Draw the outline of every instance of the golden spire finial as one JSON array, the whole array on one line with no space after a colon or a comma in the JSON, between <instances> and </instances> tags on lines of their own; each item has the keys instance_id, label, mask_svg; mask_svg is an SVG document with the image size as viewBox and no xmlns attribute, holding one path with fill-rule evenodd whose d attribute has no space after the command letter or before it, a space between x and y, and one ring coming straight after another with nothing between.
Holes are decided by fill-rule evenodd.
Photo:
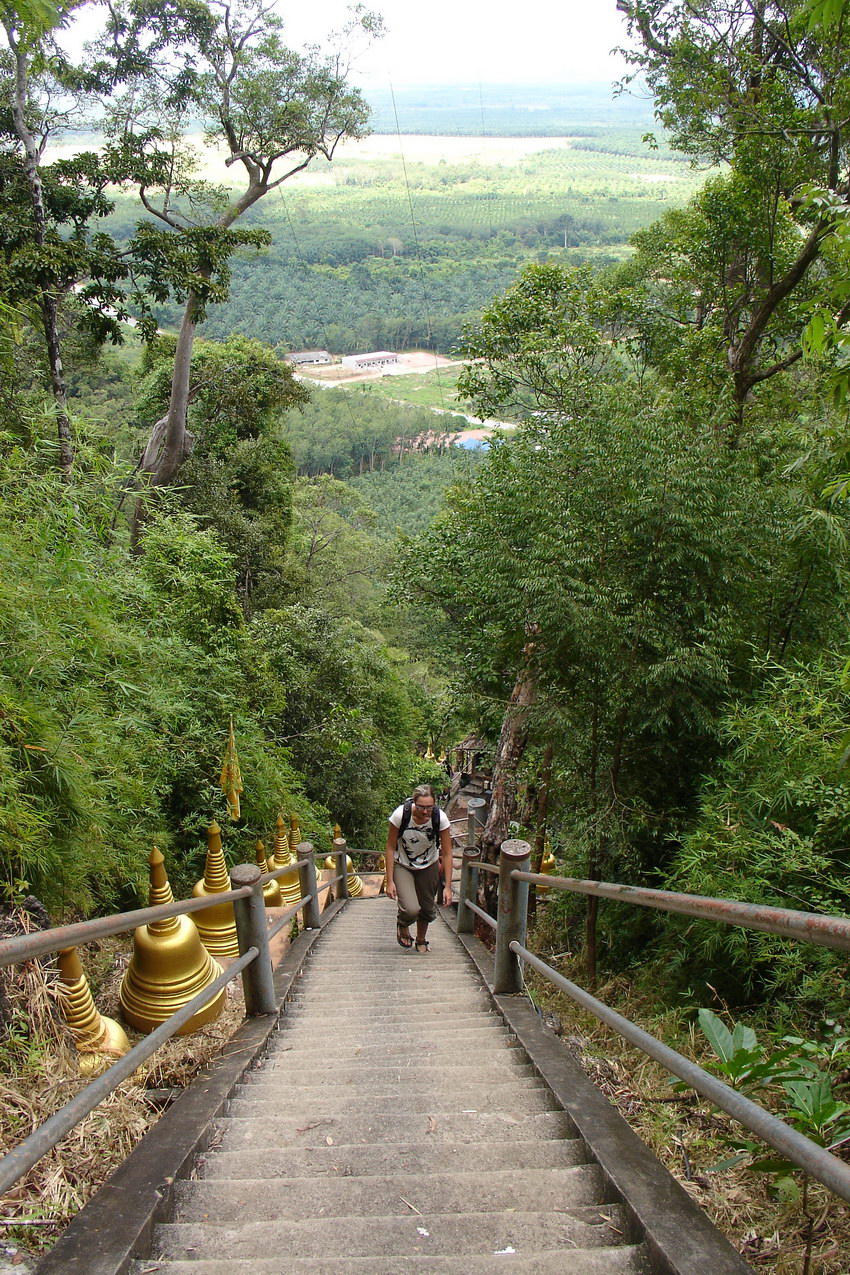
<instances>
[{"instance_id":1,"label":"golden spire finial","mask_svg":"<svg viewBox=\"0 0 850 1275\"><path fill-rule=\"evenodd\" d=\"M191 915L204 945L211 954L217 957L238 957L238 943L232 902L225 902ZM208 828L208 848L204 876L193 888L193 897L213 896L230 890L230 881L221 845L221 830L214 820Z\"/></svg>"},{"instance_id":2,"label":"golden spire finial","mask_svg":"<svg viewBox=\"0 0 850 1275\"><path fill-rule=\"evenodd\" d=\"M80 1056L80 1069L85 1075L99 1070L101 1063L111 1058L121 1057L130 1050L130 1044L122 1027L112 1019L101 1015L96 1008L87 980L82 968L76 948L67 948L58 953L59 981L58 987L60 1008Z\"/></svg>"},{"instance_id":3,"label":"golden spire finial","mask_svg":"<svg viewBox=\"0 0 850 1275\"><path fill-rule=\"evenodd\" d=\"M244 791L236 747L233 720L231 716L229 724L228 742L225 750L220 777L220 786L226 797L230 818L233 822L239 820L241 814L240 805L240 794Z\"/></svg>"},{"instance_id":4,"label":"golden spire finial","mask_svg":"<svg viewBox=\"0 0 850 1275\"><path fill-rule=\"evenodd\" d=\"M151 907L167 904L174 902L174 896L166 872L164 864L164 857L158 847L154 846L149 857L150 872L149 903ZM162 934L172 933L179 928L179 920L176 916L152 922L150 927L154 932Z\"/></svg>"}]
</instances>

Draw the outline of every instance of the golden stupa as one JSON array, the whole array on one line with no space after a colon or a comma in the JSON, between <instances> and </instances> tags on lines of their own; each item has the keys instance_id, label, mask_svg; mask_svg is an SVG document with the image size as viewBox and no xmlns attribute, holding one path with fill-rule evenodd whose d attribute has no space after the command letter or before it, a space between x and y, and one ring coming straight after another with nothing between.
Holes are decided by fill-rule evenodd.
<instances>
[{"instance_id":1,"label":"golden stupa","mask_svg":"<svg viewBox=\"0 0 850 1275\"><path fill-rule=\"evenodd\" d=\"M276 824L275 851L273 863L273 869L277 870L290 864L294 861L290 851L290 843L283 817L279 815ZM297 869L278 878L284 906L290 907L299 902L301 898L300 878Z\"/></svg>"},{"instance_id":2,"label":"golden stupa","mask_svg":"<svg viewBox=\"0 0 850 1275\"><path fill-rule=\"evenodd\" d=\"M134 1027L145 1032L153 1030L202 991L221 974L221 967L202 946L195 924L188 915L156 921L136 929L134 936L134 952L120 988L120 1001L125 1019ZM173 902L173 895L166 875L162 853L155 846L150 856L150 890L149 901L151 906ZM188 1034L216 1018L226 1002L223 988L188 1021L178 1034Z\"/></svg>"},{"instance_id":3,"label":"golden stupa","mask_svg":"<svg viewBox=\"0 0 850 1275\"><path fill-rule=\"evenodd\" d=\"M58 952L59 983L58 988L60 1010L73 1037L79 1056L80 1071L85 1075L93 1074L111 1061L129 1052L131 1046L124 1030L118 1022L99 1013L94 1003L76 948L72 947Z\"/></svg>"},{"instance_id":4,"label":"golden stupa","mask_svg":"<svg viewBox=\"0 0 850 1275\"><path fill-rule=\"evenodd\" d=\"M274 880L266 883L263 888L264 903L267 908L283 907L283 900L279 883ZM256 863L262 874L274 870L274 863L266 859L264 843L259 839L256 843Z\"/></svg>"},{"instance_id":5,"label":"golden stupa","mask_svg":"<svg viewBox=\"0 0 850 1275\"><path fill-rule=\"evenodd\" d=\"M204 946L215 957L236 958L239 954L238 941L232 902L225 902L200 912L193 913L192 917ZM193 897L211 896L229 891L231 886L221 845L221 830L215 820L208 829L208 847L204 877L195 884L192 893Z\"/></svg>"}]
</instances>

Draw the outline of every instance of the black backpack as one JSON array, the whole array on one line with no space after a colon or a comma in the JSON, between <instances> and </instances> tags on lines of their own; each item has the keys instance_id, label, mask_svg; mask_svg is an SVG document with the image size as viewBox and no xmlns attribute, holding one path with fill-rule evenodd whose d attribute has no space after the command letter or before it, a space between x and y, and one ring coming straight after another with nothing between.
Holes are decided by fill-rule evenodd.
<instances>
[{"instance_id":1,"label":"black backpack","mask_svg":"<svg viewBox=\"0 0 850 1275\"><path fill-rule=\"evenodd\" d=\"M403 812L398 832L399 841L411 822L413 801L412 798L408 798L403 805ZM436 802L431 813L431 826L434 838L438 848L440 845L440 834L441 810Z\"/></svg>"}]
</instances>

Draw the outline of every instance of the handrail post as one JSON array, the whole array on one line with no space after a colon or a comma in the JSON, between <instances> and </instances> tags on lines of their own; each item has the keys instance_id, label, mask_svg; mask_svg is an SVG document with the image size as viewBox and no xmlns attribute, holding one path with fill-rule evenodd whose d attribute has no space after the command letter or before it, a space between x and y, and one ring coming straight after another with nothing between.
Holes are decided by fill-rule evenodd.
<instances>
[{"instance_id":1,"label":"handrail post","mask_svg":"<svg viewBox=\"0 0 850 1275\"><path fill-rule=\"evenodd\" d=\"M513 870L529 871L531 845L526 841L510 839L503 842L501 846L499 865L498 898L494 982L494 993L499 994L512 994L522 991L522 980L519 960L510 949L510 943L516 941L525 945L527 924L528 882L514 881L510 875Z\"/></svg>"},{"instance_id":2,"label":"handrail post","mask_svg":"<svg viewBox=\"0 0 850 1275\"><path fill-rule=\"evenodd\" d=\"M272 976L272 965L267 930L267 916L260 879L262 872L256 864L235 865L230 875L233 889L249 885L253 890L248 897L234 901L234 913L240 956L251 947L258 948L258 956L241 972L247 1016L255 1016L275 1013L277 1009Z\"/></svg>"},{"instance_id":3,"label":"handrail post","mask_svg":"<svg viewBox=\"0 0 850 1275\"><path fill-rule=\"evenodd\" d=\"M296 852L299 860L307 860L299 869L300 882L302 898L307 899L302 910L303 925L305 929L318 929L321 925L321 917L318 900L318 887L315 860L315 848L310 842L301 842L298 846Z\"/></svg>"},{"instance_id":4,"label":"handrail post","mask_svg":"<svg viewBox=\"0 0 850 1275\"><path fill-rule=\"evenodd\" d=\"M473 893L477 893L477 882L478 876L477 865L480 855L480 851L475 845L463 847L462 855L457 917L457 934L474 933L474 914L467 906L467 902L471 897Z\"/></svg>"},{"instance_id":5,"label":"handrail post","mask_svg":"<svg viewBox=\"0 0 850 1275\"><path fill-rule=\"evenodd\" d=\"M340 900L350 898L348 883L347 858L347 844L346 839L341 837L333 840L333 851L335 863L334 875L342 879L336 883L336 897Z\"/></svg>"}]
</instances>

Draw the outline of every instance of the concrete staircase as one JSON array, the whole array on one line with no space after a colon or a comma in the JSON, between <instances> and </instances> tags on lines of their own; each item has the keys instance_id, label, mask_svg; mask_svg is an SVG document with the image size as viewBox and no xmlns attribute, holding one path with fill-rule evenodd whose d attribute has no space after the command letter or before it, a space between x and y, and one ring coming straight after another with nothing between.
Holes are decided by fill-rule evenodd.
<instances>
[{"instance_id":1,"label":"concrete staircase","mask_svg":"<svg viewBox=\"0 0 850 1275\"><path fill-rule=\"evenodd\" d=\"M310 1270L311 1275L440 1275L451 1272L479 1275L505 1269L517 1275L644 1275L649 1269L645 1246L629 1243L629 1224L623 1208L606 1197L603 1174L495 1011L460 945L439 921L432 927L432 950L428 955L400 950L395 939L395 904L381 899L350 903L323 936L297 984L265 1060L241 1084L210 1148L197 1161L192 1178L177 1182L173 1219L156 1228L151 1258L133 1263L133 1275L269 1275Z\"/></svg>"}]
</instances>

